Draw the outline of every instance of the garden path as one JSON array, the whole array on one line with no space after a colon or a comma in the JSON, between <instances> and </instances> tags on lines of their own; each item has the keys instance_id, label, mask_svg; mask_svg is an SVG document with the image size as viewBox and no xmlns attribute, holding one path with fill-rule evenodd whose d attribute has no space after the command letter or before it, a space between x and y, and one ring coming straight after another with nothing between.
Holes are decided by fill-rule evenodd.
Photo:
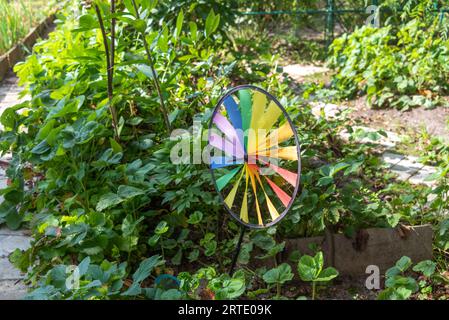
<instances>
[{"instance_id":1,"label":"garden path","mask_svg":"<svg viewBox=\"0 0 449 320\"><path fill-rule=\"evenodd\" d=\"M391 131L384 130L386 134L386 138L382 136L379 140L373 141L366 138L356 139L359 143L370 143L377 144L382 152L382 159L388 168L397 175L398 179L409 182L413 184L419 184L432 185L432 182L426 180L429 176L436 172L436 168L419 163L418 158L414 156L401 154L395 150L397 145L402 139L402 137ZM299 83L309 78L314 79L316 75L323 74L327 74L329 70L323 67L302 65L294 64L296 65L288 65L284 67L284 72L288 74L292 79ZM335 117L339 117L342 112L352 108L346 105L338 105L330 103L319 102L315 103L311 103L312 109L312 113L317 117L323 116L328 119ZM366 132L373 132L384 128L383 127L375 129L370 127L360 126L352 128L362 130ZM344 130L339 133L342 138L347 140L351 134Z\"/></svg>"},{"instance_id":2,"label":"garden path","mask_svg":"<svg viewBox=\"0 0 449 320\"><path fill-rule=\"evenodd\" d=\"M10 230L5 227L0 227L0 300L11 300L22 299L27 292L27 288L23 281L23 275L9 261L8 257L15 249L26 250L30 245L31 239L26 230L20 230L14 231ZM5 109L23 101L19 96L21 89L17 84L17 79L12 72L0 83L0 116ZM0 189L6 188L7 180L5 173L5 165L11 158L7 155L0 158ZM0 195L0 203L4 200ZM2 129L0 124L0 131Z\"/></svg>"}]
</instances>

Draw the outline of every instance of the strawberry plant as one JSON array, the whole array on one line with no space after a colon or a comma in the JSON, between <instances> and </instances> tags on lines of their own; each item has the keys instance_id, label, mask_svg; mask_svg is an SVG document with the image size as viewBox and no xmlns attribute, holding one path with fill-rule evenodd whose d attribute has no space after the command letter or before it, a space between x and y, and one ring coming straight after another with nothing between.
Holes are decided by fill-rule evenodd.
<instances>
[{"instance_id":1,"label":"strawberry plant","mask_svg":"<svg viewBox=\"0 0 449 320\"><path fill-rule=\"evenodd\" d=\"M316 284L320 282L326 282L330 281L338 276L338 272L334 267L330 267L323 269L324 261L322 252L318 252L314 257L306 255L303 255L300 259L297 266L299 275L302 281L312 282L312 300L314 300L316 296Z\"/></svg>"},{"instance_id":2,"label":"strawberry plant","mask_svg":"<svg viewBox=\"0 0 449 320\"><path fill-rule=\"evenodd\" d=\"M382 28L374 28L366 26L358 28L351 34L346 34L335 40L330 48L329 66L336 72L332 80L332 85L339 93L340 97L351 98L360 94L366 94L368 103L375 108L390 107L406 110L420 105L428 108L446 103L441 97L448 94L448 70L445 62L448 58L448 41L438 16L433 15L430 11L433 7L433 1L407 1L404 12L401 17L399 22L389 18Z\"/></svg>"}]
</instances>

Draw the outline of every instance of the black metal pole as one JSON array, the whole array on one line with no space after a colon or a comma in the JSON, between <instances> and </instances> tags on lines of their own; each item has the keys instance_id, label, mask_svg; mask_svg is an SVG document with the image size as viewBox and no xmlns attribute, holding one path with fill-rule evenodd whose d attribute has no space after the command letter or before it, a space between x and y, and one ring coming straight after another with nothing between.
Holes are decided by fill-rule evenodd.
<instances>
[{"instance_id":1,"label":"black metal pole","mask_svg":"<svg viewBox=\"0 0 449 320\"><path fill-rule=\"evenodd\" d=\"M235 251L231 266L229 274L232 276L234 272L234 271L237 261L241 248L241 246L243 239L244 234L246 229L245 226L242 225L240 234L239 238Z\"/></svg>"}]
</instances>

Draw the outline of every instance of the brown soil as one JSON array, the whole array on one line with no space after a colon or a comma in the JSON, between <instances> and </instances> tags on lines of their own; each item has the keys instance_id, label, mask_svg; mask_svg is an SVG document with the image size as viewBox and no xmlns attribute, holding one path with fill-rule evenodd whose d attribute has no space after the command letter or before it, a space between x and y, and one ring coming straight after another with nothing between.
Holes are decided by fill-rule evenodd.
<instances>
[{"instance_id":1,"label":"brown soil","mask_svg":"<svg viewBox=\"0 0 449 320\"><path fill-rule=\"evenodd\" d=\"M379 128L401 134L409 134L411 130L418 133L424 130L432 136L437 136L449 142L449 108L445 107L438 107L431 109L419 108L415 108L408 111L400 111L396 109L372 109L367 105L365 96L354 101L347 103L355 109L350 115L350 119L359 120L368 127Z\"/></svg>"}]
</instances>

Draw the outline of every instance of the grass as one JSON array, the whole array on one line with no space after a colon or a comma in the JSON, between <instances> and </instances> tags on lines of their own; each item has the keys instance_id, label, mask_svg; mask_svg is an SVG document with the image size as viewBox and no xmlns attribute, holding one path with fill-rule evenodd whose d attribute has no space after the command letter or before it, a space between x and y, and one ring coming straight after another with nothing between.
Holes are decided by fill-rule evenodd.
<instances>
[{"instance_id":1,"label":"grass","mask_svg":"<svg viewBox=\"0 0 449 320\"><path fill-rule=\"evenodd\" d=\"M0 55L4 54L25 36L31 29L33 27L37 25L39 21L46 17L50 2L42 0L0 0Z\"/></svg>"}]
</instances>

